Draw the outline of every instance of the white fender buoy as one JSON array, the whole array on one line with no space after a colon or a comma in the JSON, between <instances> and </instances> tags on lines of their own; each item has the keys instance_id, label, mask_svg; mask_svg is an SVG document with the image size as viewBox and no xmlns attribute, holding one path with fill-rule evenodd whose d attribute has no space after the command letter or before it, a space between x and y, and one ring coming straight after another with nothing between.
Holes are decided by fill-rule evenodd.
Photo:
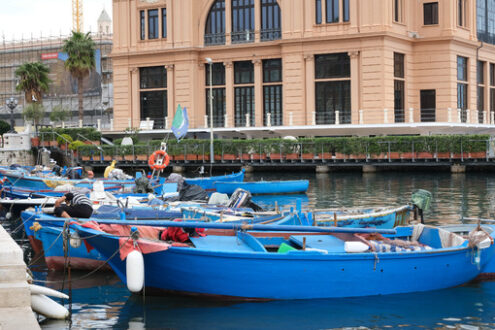
<instances>
[{"instance_id":1,"label":"white fender buoy","mask_svg":"<svg viewBox=\"0 0 495 330\"><path fill-rule=\"evenodd\" d=\"M351 253L359 253L364 252L369 250L369 246L362 242L356 241L346 241L344 247L346 252Z\"/></svg>"},{"instance_id":2,"label":"white fender buoy","mask_svg":"<svg viewBox=\"0 0 495 330\"><path fill-rule=\"evenodd\" d=\"M70 246L74 248L79 248L81 245L81 240L77 232L73 231L75 232L71 232L69 242Z\"/></svg>"},{"instance_id":3,"label":"white fender buoy","mask_svg":"<svg viewBox=\"0 0 495 330\"><path fill-rule=\"evenodd\" d=\"M65 294L55 290L48 288L36 285L31 284L29 285L31 292L32 295L36 295L39 294L53 297L65 299L69 299L69 296Z\"/></svg>"},{"instance_id":4,"label":"white fender buoy","mask_svg":"<svg viewBox=\"0 0 495 330\"><path fill-rule=\"evenodd\" d=\"M63 306L57 303L51 299L44 295L40 294L31 295L31 306L34 311L48 318L55 319L64 319L68 317L69 311Z\"/></svg>"},{"instance_id":5,"label":"white fender buoy","mask_svg":"<svg viewBox=\"0 0 495 330\"><path fill-rule=\"evenodd\" d=\"M144 259L142 253L136 250L131 251L126 258L126 277L127 287L131 292L135 293L139 292L143 289L144 283Z\"/></svg>"},{"instance_id":6,"label":"white fender buoy","mask_svg":"<svg viewBox=\"0 0 495 330\"><path fill-rule=\"evenodd\" d=\"M5 216L6 219L9 220L13 217L12 216L11 212L7 212Z\"/></svg>"}]
</instances>

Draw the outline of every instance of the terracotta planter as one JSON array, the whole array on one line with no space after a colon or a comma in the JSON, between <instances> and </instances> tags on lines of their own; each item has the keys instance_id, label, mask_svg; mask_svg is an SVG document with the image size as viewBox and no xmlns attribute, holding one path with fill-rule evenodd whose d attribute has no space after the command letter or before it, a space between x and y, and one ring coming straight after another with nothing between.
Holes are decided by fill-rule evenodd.
<instances>
[{"instance_id":1,"label":"terracotta planter","mask_svg":"<svg viewBox=\"0 0 495 330\"><path fill-rule=\"evenodd\" d=\"M41 144L41 146L46 147L50 146L50 142L52 141L42 141Z\"/></svg>"},{"instance_id":2,"label":"terracotta planter","mask_svg":"<svg viewBox=\"0 0 495 330\"><path fill-rule=\"evenodd\" d=\"M281 155L281 154L277 152L278 153L270 153L270 159L273 160L281 160L283 159L283 155Z\"/></svg>"},{"instance_id":3,"label":"terracotta planter","mask_svg":"<svg viewBox=\"0 0 495 330\"><path fill-rule=\"evenodd\" d=\"M434 157L433 153L429 152L418 152L417 154L417 158L422 159L433 159Z\"/></svg>"},{"instance_id":4,"label":"terracotta planter","mask_svg":"<svg viewBox=\"0 0 495 330\"><path fill-rule=\"evenodd\" d=\"M68 145L67 146L64 142L64 144L62 144L58 147L62 150L65 151L67 149Z\"/></svg>"},{"instance_id":5,"label":"terracotta planter","mask_svg":"<svg viewBox=\"0 0 495 330\"><path fill-rule=\"evenodd\" d=\"M398 152L390 152L390 155L387 154L387 158L389 156L390 159L394 159L395 160L400 159L400 153Z\"/></svg>"},{"instance_id":6,"label":"terracotta planter","mask_svg":"<svg viewBox=\"0 0 495 330\"><path fill-rule=\"evenodd\" d=\"M134 155L124 155L123 157L125 161L134 161Z\"/></svg>"},{"instance_id":7,"label":"terracotta planter","mask_svg":"<svg viewBox=\"0 0 495 330\"><path fill-rule=\"evenodd\" d=\"M39 137L33 137L35 138L31 138L31 144L33 147L37 147L41 144L40 143Z\"/></svg>"},{"instance_id":8,"label":"terracotta planter","mask_svg":"<svg viewBox=\"0 0 495 330\"><path fill-rule=\"evenodd\" d=\"M312 153L302 153L302 159L307 160L313 160L314 158L314 154Z\"/></svg>"},{"instance_id":9,"label":"terracotta planter","mask_svg":"<svg viewBox=\"0 0 495 330\"><path fill-rule=\"evenodd\" d=\"M186 156L186 160L189 161L196 161L198 158L199 157L195 154L187 154Z\"/></svg>"},{"instance_id":10,"label":"terracotta planter","mask_svg":"<svg viewBox=\"0 0 495 330\"><path fill-rule=\"evenodd\" d=\"M468 153L469 158L478 159L486 158L486 152L472 152Z\"/></svg>"},{"instance_id":11,"label":"terracotta planter","mask_svg":"<svg viewBox=\"0 0 495 330\"><path fill-rule=\"evenodd\" d=\"M178 155L174 155L173 158L174 161L183 161L185 160L185 156L182 154Z\"/></svg>"},{"instance_id":12,"label":"terracotta planter","mask_svg":"<svg viewBox=\"0 0 495 330\"><path fill-rule=\"evenodd\" d=\"M214 155L214 160L217 161L221 161L222 159L222 155Z\"/></svg>"},{"instance_id":13,"label":"terracotta planter","mask_svg":"<svg viewBox=\"0 0 495 330\"><path fill-rule=\"evenodd\" d=\"M329 160L333 158L333 157L332 153L328 153L324 152L325 153L319 153L319 158L323 160Z\"/></svg>"},{"instance_id":14,"label":"terracotta planter","mask_svg":"<svg viewBox=\"0 0 495 330\"><path fill-rule=\"evenodd\" d=\"M110 155L104 155L103 158L104 161L112 161L113 157Z\"/></svg>"},{"instance_id":15,"label":"terracotta planter","mask_svg":"<svg viewBox=\"0 0 495 330\"><path fill-rule=\"evenodd\" d=\"M223 160L226 160L231 161L236 160L236 155L234 154L223 154Z\"/></svg>"},{"instance_id":16,"label":"terracotta planter","mask_svg":"<svg viewBox=\"0 0 495 330\"><path fill-rule=\"evenodd\" d=\"M461 159L465 158L464 159L468 158L468 153L464 152L465 153L460 154L462 153L454 153L452 156L453 159Z\"/></svg>"},{"instance_id":17,"label":"terracotta planter","mask_svg":"<svg viewBox=\"0 0 495 330\"><path fill-rule=\"evenodd\" d=\"M136 160L142 161L146 161L148 160L148 156L145 154L140 154L136 155Z\"/></svg>"},{"instance_id":18,"label":"terracotta planter","mask_svg":"<svg viewBox=\"0 0 495 330\"><path fill-rule=\"evenodd\" d=\"M345 154L336 152L335 155L335 159L346 159L349 157Z\"/></svg>"},{"instance_id":19,"label":"terracotta planter","mask_svg":"<svg viewBox=\"0 0 495 330\"><path fill-rule=\"evenodd\" d=\"M416 153L410 152L406 152L401 154L401 159L413 159L417 158L416 155Z\"/></svg>"},{"instance_id":20,"label":"terracotta planter","mask_svg":"<svg viewBox=\"0 0 495 330\"><path fill-rule=\"evenodd\" d=\"M54 140L50 141L49 142L49 146L52 147L58 147L58 142Z\"/></svg>"},{"instance_id":21,"label":"terracotta planter","mask_svg":"<svg viewBox=\"0 0 495 330\"><path fill-rule=\"evenodd\" d=\"M264 153L253 153L252 156L252 160L266 160L266 154Z\"/></svg>"},{"instance_id":22,"label":"terracotta planter","mask_svg":"<svg viewBox=\"0 0 495 330\"><path fill-rule=\"evenodd\" d=\"M240 160L245 161L250 161L251 159L251 154L244 153L240 155Z\"/></svg>"},{"instance_id":23,"label":"terracotta planter","mask_svg":"<svg viewBox=\"0 0 495 330\"><path fill-rule=\"evenodd\" d=\"M364 160L366 159L366 155L364 154L351 154L350 156L349 154L349 159L358 160Z\"/></svg>"},{"instance_id":24,"label":"terracotta planter","mask_svg":"<svg viewBox=\"0 0 495 330\"><path fill-rule=\"evenodd\" d=\"M449 153L451 152L438 152L437 154L437 158L440 159L450 159L451 154Z\"/></svg>"},{"instance_id":25,"label":"terracotta planter","mask_svg":"<svg viewBox=\"0 0 495 330\"><path fill-rule=\"evenodd\" d=\"M371 159L388 159L388 154L386 153L381 153L379 154L373 154L371 155Z\"/></svg>"},{"instance_id":26,"label":"terracotta planter","mask_svg":"<svg viewBox=\"0 0 495 330\"><path fill-rule=\"evenodd\" d=\"M289 154L285 154L285 159L288 160L296 160L300 159L300 157L298 153L287 153Z\"/></svg>"},{"instance_id":27,"label":"terracotta planter","mask_svg":"<svg viewBox=\"0 0 495 330\"><path fill-rule=\"evenodd\" d=\"M81 160L84 161L90 161L91 160L91 156L81 156Z\"/></svg>"}]
</instances>

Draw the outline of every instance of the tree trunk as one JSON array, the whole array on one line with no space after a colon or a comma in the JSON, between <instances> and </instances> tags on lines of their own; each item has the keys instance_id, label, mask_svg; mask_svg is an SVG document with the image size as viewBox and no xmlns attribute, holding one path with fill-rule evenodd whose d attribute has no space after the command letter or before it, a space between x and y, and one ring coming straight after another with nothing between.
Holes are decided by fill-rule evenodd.
<instances>
[{"instance_id":1,"label":"tree trunk","mask_svg":"<svg viewBox=\"0 0 495 330\"><path fill-rule=\"evenodd\" d=\"M82 120L83 120L84 113L83 104L83 77L78 77L78 107L79 119Z\"/></svg>"}]
</instances>

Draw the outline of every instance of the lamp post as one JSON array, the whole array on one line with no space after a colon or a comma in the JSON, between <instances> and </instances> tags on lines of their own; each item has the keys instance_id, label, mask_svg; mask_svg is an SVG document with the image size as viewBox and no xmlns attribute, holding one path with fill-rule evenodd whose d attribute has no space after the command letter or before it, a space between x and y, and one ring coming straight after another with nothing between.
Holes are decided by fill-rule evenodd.
<instances>
[{"instance_id":1,"label":"lamp post","mask_svg":"<svg viewBox=\"0 0 495 330\"><path fill-rule=\"evenodd\" d=\"M10 97L6 102L7 107L10 109L10 117L11 131L15 132L15 123L14 119L13 114L14 109L17 107L18 103L17 99Z\"/></svg>"},{"instance_id":2,"label":"lamp post","mask_svg":"<svg viewBox=\"0 0 495 330\"><path fill-rule=\"evenodd\" d=\"M209 65L210 72L209 73L209 103L210 107L209 111L210 121L210 164L214 163L213 142L213 107L212 76L213 62L211 58L207 57L206 60ZM210 176L212 171L212 166L210 166Z\"/></svg>"}]
</instances>

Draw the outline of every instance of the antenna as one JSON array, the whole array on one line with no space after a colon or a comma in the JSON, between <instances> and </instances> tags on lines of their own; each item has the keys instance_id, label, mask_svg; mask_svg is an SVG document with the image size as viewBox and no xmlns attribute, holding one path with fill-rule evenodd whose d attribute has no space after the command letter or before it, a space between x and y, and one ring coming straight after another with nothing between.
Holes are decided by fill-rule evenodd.
<instances>
[{"instance_id":1,"label":"antenna","mask_svg":"<svg viewBox=\"0 0 495 330\"><path fill-rule=\"evenodd\" d=\"M83 0L72 0L72 27L73 31L78 32L83 32Z\"/></svg>"}]
</instances>

